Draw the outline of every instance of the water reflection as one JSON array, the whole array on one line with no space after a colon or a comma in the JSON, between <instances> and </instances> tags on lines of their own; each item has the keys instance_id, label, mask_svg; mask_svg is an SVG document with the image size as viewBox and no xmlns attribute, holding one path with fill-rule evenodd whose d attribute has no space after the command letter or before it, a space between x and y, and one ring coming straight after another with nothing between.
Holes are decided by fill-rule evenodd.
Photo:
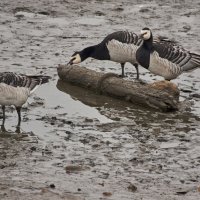
<instances>
[{"instance_id":1,"label":"water reflection","mask_svg":"<svg viewBox=\"0 0 200 200\"><path fill-rule=\"evenodd\" d=\"M163 130L183 130L185 133L196 128L200 129L200 116L196 115L190 111L186 111L187 109L182 111L165 113L154 110L142 108L141 106L134 105L128 102L126 102L116 99L101 95L95 93L89 90L58 80L57 84L57 88L61 91L66 93L70 95L72 99L78 100L85 104L89 106L94 107L103 115L113 120L118 121L123 121L124 119L129 120L129 124L132 120L133 123L142 127L142 129L148 129L154 127L162 127Z\"/></svg>"}]
</instances>

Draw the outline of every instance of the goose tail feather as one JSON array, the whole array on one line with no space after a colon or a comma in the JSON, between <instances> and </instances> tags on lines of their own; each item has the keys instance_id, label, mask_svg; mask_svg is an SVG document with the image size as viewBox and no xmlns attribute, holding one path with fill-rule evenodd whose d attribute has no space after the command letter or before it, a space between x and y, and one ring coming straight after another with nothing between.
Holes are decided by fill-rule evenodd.
<instances>
[{"instance_id":1,"label":"goose tail feather","mask_svg":"<svg viewBox=\"0 0 200 200\"><path fill-rule=\"evenodd\" d=\"M189 71L193 70L197 68L200 68L200 55L194 53L190 53L191 58L188 63L188 65L187 63L184 67L183 65L183 71Z\"/></svg>"},{"instance_id":2,"label":"goose tail feather","mask_svg":"<svg viewBox=\"0 0 200 200\"><path fill-rule=\"evenodd\" d=\"M49 80L50 79L52 78L50 76L40 75L29 75L28 77L32 79L38 80L40 83L41 84L47 83Z\"/></svg>"},{"instance_id":3,"label":"goose tail feather","mask_svg":"<svg viewBox=\"0 0 200 200\"><path fill-rule=\"evenodd\" d=\"M49 76L39 75L35 75L33 76L28 76L28 79L29 77L32 81L30 82L32 82L30 86L29 85L31 95L39 86L39 85L47 83L51 77Z\"/></svg>"}]
</instances>

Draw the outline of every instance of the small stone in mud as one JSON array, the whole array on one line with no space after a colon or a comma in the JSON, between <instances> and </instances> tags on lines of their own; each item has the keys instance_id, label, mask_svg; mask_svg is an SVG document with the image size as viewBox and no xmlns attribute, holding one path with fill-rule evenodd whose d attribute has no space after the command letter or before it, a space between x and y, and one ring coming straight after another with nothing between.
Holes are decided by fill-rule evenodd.
<instances>
[{"instance_id":1,"label":"small stone in mud","mask_svg":"<svg viewBox=\"0 0 200 200\"><path fill-rule=\"evenodd\" d=\"M4 164L0 164L0 169L4 169L6 166Z\"/></svg>"},{"instance_id":2,"label":"small stone in mud","mask_svg":"<svg viewBox=\"0 0 200 200\"><path fill-rule=\"evenodd\" d=\"M142 8L138 11L141 12L142 12L142 13L150 11L148 8Z\"/></svg>"},{"instance_id":3,"label":"small stone in mud","mask_svg":"<svg viewBox=\"0 0 200 200\"><path fill-rule=\"evenodd\" d=\"M87 144L91 141L90 140L85 138L83 139L78 140L83 144Z\"/></svg>"},{"instance_id":4,"label":"small stone in mud","mask_svg":"<svg viewBox=\"0 0 200 200\"><path fill-rule=\"evenodd\" d=\"M34 146L33 146L29 149L32 151L36 151L36 147Z\"/></svg>"},{"instance_id":5,"label":"small stone in mud","mask_svg":"<svg viewBox=\"0 0 200 200\"><path fill-rule=\"evenodd\" d=\"M93 122L94 120L89 118L85 118L85 122Z\"/></svg>"},{"instance_id":6,"label":"small stone in mud","mask_svg":"<svg viewBox=\"0 0 200 200\"><path fill-rule=\"evenodd\" d=\"M104 179L108 179L108 178L110 174L108 173L103 173L98 177Z\"/></svg>"},{"instance_id":7,"label":"small stone in mud","mask_svg":"<svg viewBox=\"0 0 200 200\"><path fill-rule=\"evenodd\" d=\"M57 120L57 117L53 116L55 117L50 118L53 120Z\"/></svg>"},{"instance_id":8,"label":"small stone in mud","mask_svg":"<svg viewBox=\"0 0 200 200\"><path fill-rule=\"evenodd\" d=\"M200 94L195 93L191 95L192 97L196 98L200 98Z\"/></svg>"},{"instance_id":9,"label":"small stone in mud","mask_svg":"<svg viewBox=\"0 0 200 200\"><path fill-rule=\"evenodd\" d=\"M117 7L112 10L116 11L121 11L125 10L121 7Z\"/></svg>"},{"instance_id":10,"label":"small stone in mud","mask_svg":"<svg viewBox=\"0 0 200 200\"><path fill-rule=\"evenodd\" d=\"M56 110L61 108L63 107L59 105L53 108Z\"/></svg>"},{"instance_id":11,"label":"small stone in mud","mask_svg":"<svg viewBox=\"0 0 200 200\"><path fill-rule=\"evenodd\" d=\"M38 14L45 15L50 15L50 13L46 11L41 11L39 12L38 13Z\"/></svg>"},{"instance_id":12,"label":"small stone in mud","mask_svg":"<svg viewBox=\"0 0 200 200\"><path fill-rule=\"evenodd\" d=\"M20 19L24 17L24 15L22 14L17 14L14 16L18 19Z\"/></svg>"},{"instance_id":13,"label":"small stone in mud","mask_svg":"<svg viewBox=\"0 0 200 200\"><path fill-rule=\"evenodd\" d=\"M188 193L190 191L186 190L179 190L181 191L177 191L176 194L180 195L184 195Z\"/></svg>"},{"instance_id":14,"label":"small stone in mud","mask_svg":"<svg viewBox=\"0 0 200 200\"><path fill-rule=\"evenodd\" d=\"M97 148L101 145L97 144L94 144L93 143L92 148Z\"/></svg>"},{"instance_id":15,"label":"small stone in mud","mask_svg":"<svg viewBox=\"0 0 200 200\"><path fill-rule=\"evenodd\" d=\"M53 154L52 153L52 151L46 148L42 150L42 155L48 154L47 155Z\"/></svg>"},{"instance_id":16,"label":"small stone in mud","mask_svg":"<svg viewBox=\"0 0 200 200\"><path fill-rule=\"evenodd\" d=\"M50 188L54 189L55 187L56 186L52 183L48 186L50 186Z\"/></svg>"},{"instance_id":17,"label":"small stone in mud","mask_svg":"<svg viewBox=\"0 0 200 200\"><path fill-rule=\"evenodd\" d=\"M132 192L134 192L138 189L137 188L134 184L130 183L128 187L128 190Z\"/></svg>"},{"instance_id":18,"label":"small stone in mud","mask_svg":"<svg viewBox=\"0 0 200 200\"><path fill-rule=\"evenodd\" d=\"M182 189L182 188L177 191L176 194L179 195L183 195L187 194L187 193L195 190L197 188L193 187L189 187L189 188Z\"/></svg>"},{"instance_id":19,"label":"small stone in mud","mask_svg":"<svg viewBox=\"0 0 200 200\"><path fill-rule=\"evenodd\" d=\"M162 136L161 136L157 138L157 141L160 142L168 142L168 139Z\"/></svg>"},{"instance_id":20,"label":"small stone in mud","mask_svg":"<svg viewBox=\"0 0 200 200\"><path fill-rule=\"evenodd\" d=\"M156 135L160 133L161 132L161 128L160 127L157 127L153 128L153 133Z\"/></svg>"},{"instance_id":21,"label":"small stone in mud","mask_svg":"<svg viewBox=\"0 0 200 200\"><path fill-rule=\"evenodd\" d=\"M71 135L73 133L69 131L65 131L65 132L67 135Z\"/></svg>"},{"instance_id":22,"label":"small stone in mud","mask_svg":"<svg viewBox=\"0 0 200 200\"><path fill-rule=\"evenodd\" d=\"M98 16L104 16L106 14L101 11L96 11L94 14Z\"/></svg>"},{"instance_id":23,"label":"small stone in mud","mask_svg":"<svg viewBox=\"0 0 200 200\"><path fill-rule=\"evenodd\" d=\"M63 123L70 125L73 125L73 122L68 120L63 119L59 120Z\"/></svg>"},{"instance_id":24,"label":"small stone in mud","mask_svg":"<svg viewBox=\"0 0 200 200\"><path fill-rule=\"evenodd\" d=\"M103 192L103 195L106 196L112 196L112 193L110 192Z\"/></svg>"},{"instance_id":25,"label":"small stone in mud","mask_svg":"<svg viewBox=\"0 0 200 200\"><path fill-rule=\"evenodd\" d=\"M186 32L190 30L191 28L191 26L189 25L185 25L184 27L183 25L184 32Z\"/></svg>"},{"instance_id":26,"label":"small stone in mud","mask_svg":"<svg viewBox=\"0 0 200 200\"><path fill-rule=\"evenodd\" d=\"M112 143L110 141L106 141L106 145L110 145Z\"/></svg>"},{"instance_id":27,"label":"small stone in mud","mask_svg":"<svg viewBox=\"0 0 200 200\"><path fill-rule=\"evenodd\" d=\"M23 7L25 6L21 7L17 7L13 9L13 13L16 13L22 11L27 12L31 12L31 10L27 7Z\"/></svg>"},{"instance_id":28,"label":"small stone in mud","mask_svg":"<svg viewBox=\"0 0 200 200\"><path fill-rule=\"evenodd\" d=\"M80 187L79 189L78 187L77 191L81 191Z\"/></svg>"},{"instance_id":29,"label":"small stone in mud","mask_svg":"<svg viewBox=\"0 0 200 200\"><path fill-rule=\"evenodd\" d=\"M84 170L82 166L78 166L77 164L77 166L73 165L70 165L65 167L66 173L74 173L79 172L83 170Z\"/></svg>"},{"instance_id":30,"label":"small stone in mud","mask_svg":"<svg viewBox=\"0 0 200 200\"><path fill-rule=\"evenodd\" d=\"M104 186L104 181L103 183L99 183L99 185Z\"/></svg>"}]
</instances>

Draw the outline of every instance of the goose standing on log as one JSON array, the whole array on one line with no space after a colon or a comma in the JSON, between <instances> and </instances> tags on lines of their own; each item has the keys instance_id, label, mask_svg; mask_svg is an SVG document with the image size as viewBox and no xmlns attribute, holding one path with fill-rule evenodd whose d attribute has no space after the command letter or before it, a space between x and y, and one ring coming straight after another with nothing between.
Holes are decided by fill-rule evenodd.
<instances>
[{"instance_id":1,"label":"goose standing on log","mask_svg":"<svg viewBox=\"0 0 200 200\"><path fill-rule=\"evenodd\" d=\"M116 62L121 64L122 74L121 76L124 77L124 66L126 62L128 62L135 66L137 74L137 79L139 79L139 75L138 64L136 60L136 51L138 48L142 43L142 39L138 37L138 35L132 32L126 31L118 31L113 33L112 33L105 37L103 41L96 45L90 46L86 48L85 48L81 51L75 52L72 56L70 62L69 60L69 64L77 64L82 62L86 59L90 57L99 60L108 60ZM157 43L161 42L165 43L166 42L164 37L156 37L153 43Z\"/></svg>"},{"instance_id":2,"label":"goose standing on log","mask_svg":"<svg viewBox=\"0 0 200 200\"><path fill-rule=\"evenodd\" d=\"M33 93L36 88L40 85L48 82L50 78L49 76L37 75L33 76L29 76L21 74L20 75L10 72L2 72L4 73L0 73L0 105L2 106L3 116L3 120L2 127L4 127L5 119L5 106L7 106L14 105L18 114L18 123L17 127L20 127L21 119L21 109L22 105L26 102L30 94Z\"/></svg>"},{"instance_id":3,"label":"goose standing on log","mask_svg":"<svg viewBox=\"0 0 200 200\"><path fill-rule=\"evenodd\" d=\"M164 43L160 42L161 43L153 43L153 36L151 31L149 28L145 28L141 30L141 37L143 40L143 44L137 49L136 54L136 59L139 64L150 71L151 72L157 75L159 75L165 78L165 80L171 80L177 78L182 72L186 72L200 67L200 55L193 53L189 52L179 45L174 43L174 42L169 41Z\"/></svg>"}]
</instances>

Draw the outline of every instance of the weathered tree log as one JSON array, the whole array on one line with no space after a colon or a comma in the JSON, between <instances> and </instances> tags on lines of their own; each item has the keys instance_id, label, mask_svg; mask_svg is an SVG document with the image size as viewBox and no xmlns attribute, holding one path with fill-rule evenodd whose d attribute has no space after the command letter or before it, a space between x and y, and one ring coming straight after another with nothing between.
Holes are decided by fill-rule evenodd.
<instances>
[{"instance_id":1,"label":"weathered tree log","mask_svg":"<svg viewBox=\"0 0 200 200\"><path fill-rule=\"evenodd\" d=\"M150 84L143 83L136 81L131 81L120 78L117 74L111 73L104 74L100 72L93 71L84 67L80 67L76 65L59 65L57 70L59 76L61 80L86 88L96 91L100 92L102 94L108 95L113 97L122 99L126 101L130 101L131 103L140 105L144 107L149 107L162 110L163 111L170 111L178 109L179 95L179 91L178 87L174 84L168 81L160 81Z\"/></svg>"}]
</instances>

